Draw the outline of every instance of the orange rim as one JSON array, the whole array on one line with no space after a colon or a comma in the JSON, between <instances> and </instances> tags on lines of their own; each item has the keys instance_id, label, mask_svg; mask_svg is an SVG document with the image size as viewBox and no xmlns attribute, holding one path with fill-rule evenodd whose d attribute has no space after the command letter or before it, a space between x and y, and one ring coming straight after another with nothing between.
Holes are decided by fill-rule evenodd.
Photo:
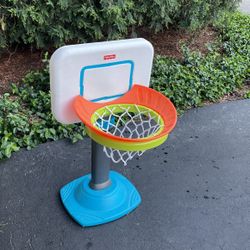
<instances>
[{"instance_id":1,"label":"orange rim","mask_svg":"<svg viewBox=\"0 0 250 250\"><path fill-rule=\"evenodd\" d=\"M161 137L168 135L175 126L177 121L177 113L175 107L169 99L159 92L147 87L135 84L130 91L121 97L113 101L102 103L98 103L92 102L87 100L81 96L74 97L73 106L76 113L83 123L93 132L108 139L127 142L141 142L143 139L143 142L154 140ZM159 114L163 120L164 124L163 130L158 134L151 137L139 138L124 138L107 133L99 129L92 124L91 118L95 111L105 106L112 105L115 104L132 104L139 105L147 107L152 110Z\"/></svg>"}]
</instances>

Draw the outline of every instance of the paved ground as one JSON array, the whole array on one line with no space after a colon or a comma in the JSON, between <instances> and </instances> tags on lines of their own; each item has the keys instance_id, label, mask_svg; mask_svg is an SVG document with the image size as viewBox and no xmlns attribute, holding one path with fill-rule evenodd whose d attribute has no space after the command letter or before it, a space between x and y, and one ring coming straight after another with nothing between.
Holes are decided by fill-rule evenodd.
<instances>
[{"instance_id":1,"label":"paved ground","mask_svg":"<svg viewBox=\"0 0 250 250\"><path fill-rule=\"evenodd\" d=\"M250 14L250 0L242 0L241 4L240 5L240 9L242 12Z\"/></svg>"},{"instance_id":2,"label":"paved ground","mask_svg":"<svg viewBox=\"0 0 250 250\"><path fill-rule=\"evenodd\" d=\"M29 152L25 150L15 154L12 158L0 163L0 248L4 250L15 249L39 249L110 250L155 250L170 249L185 250L189 249L198 250L246 250L250 249L250 100L246 100L206 107L189 111L179 119L178 125L166 144L154 150L149 151L139 160L132 160L128 168L118 167L113 167L124 174L136 185L142 196L143 202L133 213L117 221L101 226L90 228L81 228L70 218L61 205L58 194L59 188L71 180L88 172L90 163L90 143L89 138L80 143L72 145L64 141L44 144Z\"/></svg>"}]
</instances>

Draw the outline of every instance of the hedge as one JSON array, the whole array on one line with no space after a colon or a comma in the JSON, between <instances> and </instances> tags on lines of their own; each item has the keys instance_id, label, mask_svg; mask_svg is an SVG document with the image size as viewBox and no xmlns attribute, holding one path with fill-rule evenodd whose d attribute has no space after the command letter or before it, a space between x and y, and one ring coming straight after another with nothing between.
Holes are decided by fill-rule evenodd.
<instances>
[{"instance_id":1,"label":"hedge","mask_svg":"<svg viewBox=\"0 0 250 250\"><path fill-rule=\"evenodd\" d=\"M213 20L221 10L230 9L235 8L240 0L230 0L226 1L216 0L159 0L155 1L135 0L102 0L98 1L88 0L84 1L76 0L41 0L37 1L21 0L2 0L0 6L0 48L5 48L12 45L27 45L39 48L58 47L66 43L78 43L102 40L123 38L132 34L138 26L147 26L151 28L156 32L170 25L190 27L192 29L196 29L207 24Z\"/></svg>"},{"instance_id":2,"label":"hedge","mask_svg":"<svg viewBox=\"0 0 250 250\"><path fill-rule=\"evenodd\" d=\"M183 46L184 61L181 61L160 56L155 56L153 71L151 79L152 87L161 92L171 99L180 112L191 107L195 107L201 105L204 100L216 101L226 93L231 93L244 84L244 81L250 77L250 35L249 31L250 21L250 16L237 13L231 15L224 15L216 22L215 26L221 34L217 44L210 46L210 51L206 56L202 56L199 52L190 52L188 48ZM74 142L83 139L85 133L84 126L80 124L68 125L63 125L57 122L53 117L50 110L49 75L48 68L48 57L45 61L46 66L43 70L28 73L19 86L15 85L12 86L12 94L6 93L0 99L0 159L6 158L11 156L12 152L16 151L23 147L29 149L43 142L65 138L69 138Z\"/></svg>"},{"instance_id":3,"label":"hedge","mask_svg":"<svg viewBox=\"0 0 250 250\"><path fill-rule=\"evenodd\" d=\"M234 92L238 88L242 87L246 80L250 78L250 34L249 30L250 24L250 16L239 13L232 14L227 14L221 15L219 19L214 23L214 28L217 28L220 33L219 41L213 45L209 45L209 52L206 56L202 56L198 51L192 52L186 47L182 46L184 60L182 62L162 56L157 56L155 60L152 76L152 84L155 89L163 93L171 99L180 111L193 107L199 106L206 100L214 102L220 99L223 95Z\"/></svg>"}]
</instances>

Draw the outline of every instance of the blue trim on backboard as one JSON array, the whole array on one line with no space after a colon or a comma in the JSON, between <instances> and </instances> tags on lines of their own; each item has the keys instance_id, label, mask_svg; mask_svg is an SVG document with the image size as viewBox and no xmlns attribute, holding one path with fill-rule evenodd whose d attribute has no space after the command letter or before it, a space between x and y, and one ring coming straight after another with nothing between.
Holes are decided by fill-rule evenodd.
<instances>
[{"instance_id":1,"label":"blue trim on backboard","mask_svg":"<svg viewBox=\"0 0 250 250\"><path fill-rule=\"evenodd\" d=\"M129 81L128 92L131 88L133 83L134 62L131 60L124 60L122 61L114 62L101 64L91 65L83 67L80 72L80 95L83 96L84 92L84 75L86 71L87 70L91 69L107 67L119 65L126 64L130 64L131 67L130 72ZM106 96L98 98L92 100L90 101L96 102L98 101L111 99L119 97L125 94L124 92L123 94L121 94L110 96Z\"/></svg>"}]
</instances>

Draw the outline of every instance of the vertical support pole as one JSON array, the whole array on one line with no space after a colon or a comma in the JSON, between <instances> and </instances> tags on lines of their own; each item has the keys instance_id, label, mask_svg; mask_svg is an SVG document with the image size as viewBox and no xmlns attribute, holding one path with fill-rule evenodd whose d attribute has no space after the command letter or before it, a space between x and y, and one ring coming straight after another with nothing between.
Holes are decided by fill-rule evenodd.
<instances>
[{"instance_id":1,"label":"vertical support pole","mask_svg":"<svg viewBox=\"0 0 250 250\"><path fill-rule=\"evenodd\" d=\"M103 146L99 144L92 140L91 149L92 150L91 155L91 179L90 184L89 184L92 189L98 190L103 189L109 186L111 183L109 176L111 161L105 154L103 151Z\"/></svg>"}]
</instances>

